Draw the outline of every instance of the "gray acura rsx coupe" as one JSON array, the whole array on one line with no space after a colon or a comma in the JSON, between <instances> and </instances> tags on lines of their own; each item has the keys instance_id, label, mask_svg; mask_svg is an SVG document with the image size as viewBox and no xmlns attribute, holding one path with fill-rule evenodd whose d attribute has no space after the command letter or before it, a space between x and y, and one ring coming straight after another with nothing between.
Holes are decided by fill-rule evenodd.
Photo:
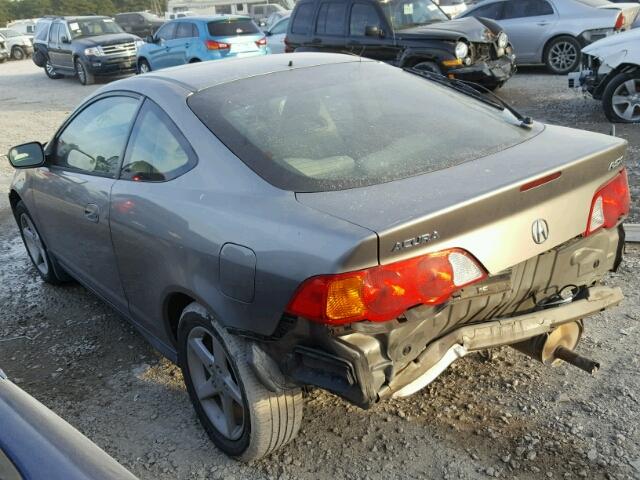
<instances>
[{"instance_id":1,"label":"gray acura rsx coupe","mask_svg":"<svg viewBox=\"0 0 640 480\"><path fill-rule=\"evenodd\" d=\"M13 148L8 157L17 169L9 197L29 255L42 278L52 284L75 278L126 317L164 354L181 366L191 400L206 431L220 450L243 460L254 460L289 442L299 430L303 407L302 386L320 386L364 408L391 397L406 397L428 384L456 359L474 351L508 344L549 365L564 360L592 373L598 365L574 352L583 332L583 319L623 300L621 290L603 285L603 278L620 264L624 233L621 222L629 212L629 190L623 161L627 144L618 138L531 122L509 107L452 81L350 56L313 53L301 53L185 66L118 81L100 89L73 112L46 146L36 142Z\"/></svg>"}]
</instances>

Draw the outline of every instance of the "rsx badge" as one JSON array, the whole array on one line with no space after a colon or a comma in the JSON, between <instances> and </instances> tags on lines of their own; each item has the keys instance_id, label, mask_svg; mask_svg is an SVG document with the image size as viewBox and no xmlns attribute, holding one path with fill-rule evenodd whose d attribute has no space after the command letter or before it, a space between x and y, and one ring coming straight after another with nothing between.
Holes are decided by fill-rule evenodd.
<instances>
[{"instance_id":1,"label":"rsx badge","mask_svg":"<svg viewBox=\"0 0 640 480\"><path fill-rule=\"evenodd\" d=\"M430 233L426 233L419 236L410 238L400 242L396 242L392 248L392 252L394 252L424 244L439 238L439 234L437 230Z\"/></svg>"}]
</instances>

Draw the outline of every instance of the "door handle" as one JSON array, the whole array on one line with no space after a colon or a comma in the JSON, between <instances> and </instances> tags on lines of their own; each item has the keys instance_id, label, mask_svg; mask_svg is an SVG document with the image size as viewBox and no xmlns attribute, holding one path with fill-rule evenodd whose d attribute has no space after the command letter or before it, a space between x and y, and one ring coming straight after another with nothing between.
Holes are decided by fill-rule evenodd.
<instances>
[{"instance_id":1,"label":"door handle","mask_svg":"<svg viewBox=\"0 0 640 480\"><path fill-rule=\"evenodd\" d=\"M538 22L537 25L541 26L545 26L549 25L549 22Z\"/></svg>"},{"instance_id":2,"label":"door handle","mask_svg":"<svg viewBox=\"0 0 640 480\"><path fill-rule=\"evenodd\" d=\"M99 222L99 209L98 205L90 203L85 206L84 211L84 215L86 219L92 222L97 223Z\"/></svg>"},{"instance_id":3,"label":"door handle","mask_svg":"<svg viewBox=\"0 0 640 480\"><path fill-rule=\"evenodd\" d=\"M190 47L190 43L186 43L184 46L186 47L184 48L189 48Z\"/></svg>"}]
</instances>

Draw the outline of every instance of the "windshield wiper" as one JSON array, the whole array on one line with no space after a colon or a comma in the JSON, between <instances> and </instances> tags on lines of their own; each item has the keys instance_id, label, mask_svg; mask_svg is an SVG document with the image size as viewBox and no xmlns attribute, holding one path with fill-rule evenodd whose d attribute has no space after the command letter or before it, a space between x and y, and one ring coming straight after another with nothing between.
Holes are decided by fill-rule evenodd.
<instances>
[{"instance_id":1,"label":"windshield wiper","mask_svg":"<svg viewBox=\"0 0 640 480\"><path fill-rule=\"evenodd\" d=\"M458 79L451 79L444 75L411 67L404 70L453 89L476 99L484 103L500 110L505 110L512 114L519 123L517 124L524 128L532 128L533 122L531 118L523 115L500 97L487 88L477 83Z\"/></svg>"}]
</instances>

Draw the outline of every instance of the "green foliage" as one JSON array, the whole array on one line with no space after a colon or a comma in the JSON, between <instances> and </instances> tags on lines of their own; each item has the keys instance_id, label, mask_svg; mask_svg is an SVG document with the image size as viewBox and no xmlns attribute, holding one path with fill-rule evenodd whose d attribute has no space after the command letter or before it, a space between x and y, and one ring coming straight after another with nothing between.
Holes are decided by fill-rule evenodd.
<instances>
[{"instance_id":1,"label":"green foliage","mask_svg":"<svg viewBox=\"0 0 640 480\"><path fill-rule=\"evenodd\" d=\"M88 14L113 15L118 12L139 11L150 10L161 15L166 9L166 0L49 0L0 0L0 26L4 26L7 22L18 19L41 17L45 15L75 15Z\"/></svg>"}]
</instances>

